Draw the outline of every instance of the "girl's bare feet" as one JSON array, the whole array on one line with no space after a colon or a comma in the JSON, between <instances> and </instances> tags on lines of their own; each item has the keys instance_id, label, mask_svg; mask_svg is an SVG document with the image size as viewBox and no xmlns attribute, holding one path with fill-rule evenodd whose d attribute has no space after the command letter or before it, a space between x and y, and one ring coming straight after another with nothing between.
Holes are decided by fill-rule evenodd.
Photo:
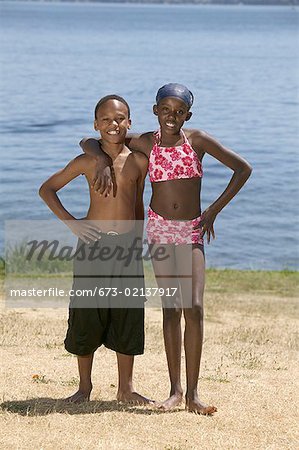
<instances>
[{"instance_id":1,"label":"girl's bare feet","mask_svg":"<svg viewBox=\"0 0 299 450\"><path fill-rule=\"evenodd\" d=\"M155 404L158 408L162 410L167 411L171 410L177 407L181 404L183 396L182 397L182 393L178 392L173 394L170 397L163 402L160 403L156 402Z\"/></svg>"},{"instance_id":2,"label":"girl's bare feet","mask_svg":"<svg viewBox=\"0 0 299 450\"><path fill-rule=\"evenodd\" d=\"M211 415L216 412L217 412L217 408L214 406L210 406L205 404L200 401L197 397L192 399L186 397L186 404L185 409L190 412L192 412L198 414L207 415Z\"/></svg>"}]
</instances>

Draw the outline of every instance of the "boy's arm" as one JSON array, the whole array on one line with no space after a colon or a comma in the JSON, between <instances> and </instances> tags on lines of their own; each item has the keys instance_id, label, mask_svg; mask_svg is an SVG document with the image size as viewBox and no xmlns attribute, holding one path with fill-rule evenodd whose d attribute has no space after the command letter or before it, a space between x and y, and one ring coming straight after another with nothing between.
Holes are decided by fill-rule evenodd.
<instances>
[{"instance_id":1,"label":"boy's arm","mask_svg":"<svg viewBox=\"0 0 299 450\"><path fill-rule=\"evenodd\" d=\"M204 233L207 232L207 236L208 242L210 242L211 234L215 239L213 224L217 215L231 200L239 191L248 179L252 171L251 167L247 161L237 154L224 146L214 138L206 133L201 131L196 131L192 137L192 142L196 148L201 149L204 153L208 153L234 172L226 188L222 193L203 213L200 225L203 229Z\"/></svg>"},{"instance_id":2,"label":"boy's arm","mask_svg":"<svg viewBox=\"0 0 299 450\"><path fill-rule=\"evenodd\" d=\"M90 240L94 240L98 237L99 233L94 226L90 225L87 221L85 222L78 220L65 209L57 195L57 192L75 178L81 174L85 173L86 167L88 163L86 155L81 155L70 162L69 162L65 168L57 172L42 184L39 190L39 194L44 201L57 217L61 220L71 229L73 233L80 237L83 241L87 242Z\"/></svg>"}]
</instances>

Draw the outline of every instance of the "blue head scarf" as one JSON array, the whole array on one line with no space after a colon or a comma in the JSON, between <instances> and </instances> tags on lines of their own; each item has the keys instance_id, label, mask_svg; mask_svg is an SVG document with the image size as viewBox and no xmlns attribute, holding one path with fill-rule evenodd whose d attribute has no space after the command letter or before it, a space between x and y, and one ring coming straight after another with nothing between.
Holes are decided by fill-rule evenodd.
<instances>
[{"instance_id":1,"label":"blue head scarf","mask_svg":"<svg viewBox=\"0 0 299 450\"><path fill-rule=\"evenodd\" d=\"M194 97L192 93L186 86L176 83L170 83L161 87L158 91L156 97L156 103L158 104L160 100L161 100L166 97L175 97L181 99L188 107L190 109L193 103Z\"/></svg>"}]
</instances>

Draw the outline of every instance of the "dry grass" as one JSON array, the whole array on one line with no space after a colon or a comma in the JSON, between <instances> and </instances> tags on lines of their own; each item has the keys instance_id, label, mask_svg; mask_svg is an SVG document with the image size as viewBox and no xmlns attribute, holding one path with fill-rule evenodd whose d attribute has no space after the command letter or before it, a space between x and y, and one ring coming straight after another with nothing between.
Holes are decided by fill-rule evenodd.
<instances>
[{"instance_id":1,"label":"dry grass","mask_svg":"<svg viewBox=\"0 0 299 450\"><path fill-rule=\"evenodd\" d=\"M218 413L213 417L197 416L184 411L183 407L171 413L162 413L143 407L129 407L118 405L115 401L117 374L114 353L103 348L97 351L93 374L94 390L91 402L78 406L64 404L61 400L75 390L78 382L75 358L66 353L62 345L66 327L66 311L62 309L53 310L14 310L2 309L1 329L1 352L3 372L1 378L2 403L1 407L2 435L0 447L4 449L117 449L160 449L168 450L191 449L294 449L299 447L296 441L296 404L298 388L296 384L296 334L298 323L296 316L296 299L289 296L243 292L238 294L209 290L206 295L205 341L200 382L200 388L202 399L218 406ZM142 393L156 399L164 399L168 393L168 376L162 341L161 312L157 309L148 309L146 325L147 342L145 355L136 358L135 387Z\"/></svg>"}]
</instances>

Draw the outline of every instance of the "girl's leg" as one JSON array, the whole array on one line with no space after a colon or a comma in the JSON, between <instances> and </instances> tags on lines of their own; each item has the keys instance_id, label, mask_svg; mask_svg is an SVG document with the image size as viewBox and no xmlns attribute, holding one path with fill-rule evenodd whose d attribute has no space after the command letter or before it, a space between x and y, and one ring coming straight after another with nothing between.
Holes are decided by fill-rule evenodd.
<instances>
[{"instance_id":1,"label":"girl's leg","mask_svg":"<svg viewBox=\"0 0 299 450\"><path fill-rule=\"evenodd\" d=\"M181 384L181 348L182 344L181 327L181 320L182 312L180 290L176 274L176 270L174 258L174 245L166 245L168 258L163 261L157 261L153 258L153 265L158 287L164 289L164 293L176 291L174 296L161 296L163 311L163 331L165 350L167 359L170 382L170 397L157 405L162 409L169 410L181 404L183 392ZM153 246L153 255L157 246ZM174 291L170 290L168 288L174 288Z\"/></svg>"},{"instance_id":2,"label":"girl's leg","mask_svg":"<svg viewBox=\"0 0 299 450\"><path fill-rule=\"evenodd\" d=\"M77 356L79 375L80 379L79 388L77 392L65 400L74 403L81 403L85 401L89 401L92 388L91 375L94 353L84 356Z\"/></svg>"},{"instance_id":3,"label":"girl's leg","mask_svg":"<svg viewBox=\"0 0 299 450\"><path fill-rule=\"evenodd\" d=\"M213 406L207 405L201 402L198 396L198 384L203 338L203 298L205 278L205 261L202 247L198 245L193 245L192 252L192 284L188 283L188 280L181 279L181 287L184 305L188 305L191 297L192 300L191 307L184 308L185 326L184 341L184 345L186 360L186 376L187 380L186 403L186 409L190 411L202 414L211 414L218 410ZM178 246L176 250L178 271L182 270L187 266L190 259L190 245L186 246Z\"/></svg>"}]
</instances>

